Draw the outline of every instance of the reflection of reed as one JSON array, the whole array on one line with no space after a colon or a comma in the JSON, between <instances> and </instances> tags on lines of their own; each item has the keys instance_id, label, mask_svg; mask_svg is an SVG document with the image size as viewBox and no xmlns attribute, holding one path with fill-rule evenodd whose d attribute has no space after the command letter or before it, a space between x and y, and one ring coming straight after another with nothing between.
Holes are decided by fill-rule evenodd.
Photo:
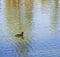
<instances>
[{"instance_id":1,"label":"reflection of reed","mask_svg":"<svg viewBox=\"0 0 60 57\"><path fill-rule=\"evenodd\" d=\"M22 32L23 30L23 24L21 16L21 9L20 8L22 7L18 6L17 9L17 16L19 20L19 29L20 31L18 32ZM20 3L19 4L20 6Z\"/></svg>"},{"instance_id":2,"label":"reflection of reed","mask_svg":"<svg viewBox=\"0 0 60 57\"><path fill-rule=\"evenodd\" d=\"M53 1L56 3L54 3L55 7L54 5L53 16L53 18L51 23L53 32L56 33L57 33L57 29L58 19L58 0Z\"/></svg>"},{"instance_id":3,"label":"reflection of reed","mask_svg":"<svg viewBox=\"0 0 60 57\"><path fill-rule=\"evenodd\" d=\"M33 6L33 1L31 0L27 1L29 0L25 0L25 4L26 10L26 17L29 21L29 17L31 19L32 18L32 14ZM26 4L26 2L27 2L27 3Z\"/></svg>"},{"instance_id":4,"label":"reflection of reed","mask_svg":"<svg viewBox=\"0 0 60 57\"><path fill-rule=\"evenodd\" d=\"M27 33L30 33L32 28L32 18L33 14L32 16L33 4L33 0L25 0L25 4L26 16L26 20L25 18L27 29L25 29Z\"/></svg>"},{"instance_id":5,"label":"reflection of reed","mask_svg":"<svg viewBox=\"0 0 60 57\"><path fill-rule=\"evenodd\" d=\"M29 57L28 53L30 52L31 48L30 43L27 42L30 42L26 39L20 39L17 43L17 48L18 46L17 51L19 55L19 57L21 56L24 57ZM30 49L29 50L29 48L30 48Z\"/></svg>"},{"instance_id":6,"label":"reflection of reed","mask_svg":"<svg viewBox=\"0 0 60 57\"><path fill-rule=\"evenodd\" d=\"M6 3L7 5L6 5L7 6L6 8L7 8L7 27L8 27L8 32L9 34L16 34L16 33L19 33L25 30L25 31L31 31L31 27L30 26L32 26L32 9L33 9L33 0L25 0L25 6L23 6L23 4L21 4L23 1L22 0L10 0L11 1L7 0L7 3ZM24 9L25 9L25 11L26 13L24 13L26 16L23 15L24 16L24 18L22 18L22 15L24 11L23 11L23 7L25 7ZM23 29L23 26L24 26L24 29ZM26 22L24 23L24 21ZM25 20L23 21L23 20ZM22 11L23 11L23 12ZM25 18L26 18L26 19ZM23 25L24 24L24 25ZM27 28L26 27L27 27Z\"/></svg>"},{"instance_id":7,"label":"reflection of reed","mask_svg":"<svg viewBox=\"0 0 60 57\"><path fill-rule=\"evenodd\" d=\"M42 0L42 2L47 3L48 3L49 0Z\"/></svg>"},{"instance_id":8,"label":"reflection of reed","mask_svg":"<svg viewBox=\"0 0 60 57\"><path fill-rule=\"evenodd\" d=\"M20 5L21 0L14 0L15 2L16 7L19 7Z\"/></svg>"},{"instance_id":9,"label":"reflection of reed","mask_svg":"<svg viewBox=\"0 0 60 57\"><path fill-rule=\"evenodd\" d=\"M42 6L41 4L43 13L47 11L48 11L49 7L49 4L50 0L42 0Z\"/></svg>"},{"instance_id":10,"label":"reflection of reed","mask_svg":"<svg viewBox=\"0 0 60 57\"><path fill-rule=\"evenodd\" d=\"M7 10L7 23L8 29L8 33L12 34L19 33L22 31L23 31L23 23L21 19L21 9L20 4L21 0L9 0L11 1L7 0L6 4L7 8L6 6Z\"/></svg>"}]
</instances>

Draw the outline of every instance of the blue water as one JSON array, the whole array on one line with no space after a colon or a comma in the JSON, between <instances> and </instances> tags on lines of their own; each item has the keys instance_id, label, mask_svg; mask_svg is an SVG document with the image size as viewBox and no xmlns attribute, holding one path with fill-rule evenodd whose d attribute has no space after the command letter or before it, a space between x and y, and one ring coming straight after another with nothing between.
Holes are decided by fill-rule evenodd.
<instances>
[{"instance_id":1,"label":"blue water","mask_svg":"<svg viewBox=\"0 0 60 57\"><path fill-rule=\"evenodd\" d=\"M40 57L41 56L41 57L49 57L50 56L50 57L59 57L60 56L60 39L59 36L51 36L49 38L52 38L47 40L42 40L40 41L40 40L30 40L30 42L18 43L21 42L21 39L19 41L16 39L16 42L13 43L13 41L11 41L11 38L9 40L6 39L6 40L5 39L0 39L0 55L1 57L7 57L8 56L8 57L24 57L25 56L31 57L32 56L32 57ZM2 37L2 38L6 38L6 37ZM46 36L48 38L47 36ZM27 40L27 39L26 40ZM22 40L23 41L23 40ZM18 42L17 41L18 41ZM17 43L16 43L17 42Z\"/></svg>"}]
</instances>

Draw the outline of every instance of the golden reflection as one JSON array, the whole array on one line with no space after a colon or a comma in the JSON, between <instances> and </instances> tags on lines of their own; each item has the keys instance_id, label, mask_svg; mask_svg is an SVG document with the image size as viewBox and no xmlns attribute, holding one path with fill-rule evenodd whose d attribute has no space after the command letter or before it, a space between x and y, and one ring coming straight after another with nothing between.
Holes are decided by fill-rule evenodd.
<instances>
[{"instance_id":1,"label":"golden reflection","mask_svg":"<svg viewBox=\"0 0 60 57\"><path fill-rule=\"evenodd\" d=\"M23 22L22 15L24 13L20 11L24 11L22 10L22 7L24 7L24 6L21 5L21 3L22 1L21 0L11 0L11 1L7 0L7 2L6 2L6 8L7 8L7 27L8 27L8 29L7 28L9 34L16 34L19 33L23 31L23 32L26 32L26 31L31 31L31 27L30 26L32 26L32 10L33 10L33 0L25 0L25 11L26 13L25 14L26 16L24 16L26 19L24 19L25 20L25 23ZM29 3L27 4L27 2ZM26 27L28 27L26 28ZM22 6L22 7L21 6Z\"/></svg>"},{"instance_id":2,"label":"golden reflection","mask_svg":"<svg viewBox=\"0 0 60 57\"><path fill-rule=\"evenodd\" d=\"M7 12L7 20L8 32L10 34L14 34L19 33L23 31L23 24L21 16L21 11L20 4L20 0L9 0L11 1L7 0L6 4Z\"/></svg>"},{"instance_id":3,"label":"golden reflection","mask_svg":"<svg viewBox=\"0 0 60 57\"><path fill-rule=\"evenodd\" d=\"M15 0L15 1L17 8L20 4L21 0Z\"/></svg>"},{"instance_id":4,"label":"golden reflection","mask_svg":"<svg viewBox=\"0 0 60 57\"><path fill-rule=\"evenodd\" d=\"M6 5L7 3L6 7L9 9L11 9L13 2L13 0L8 1L10 0L6 0Z\"/></svg>"},{"instance_id":5,"label":"golden reflection","mask_svg":"<svg viewBox=\"0 0 60 57\"><path fill-rule=\"evenodd\" d=\"M27 4L30 4L32 0L25 0L26 5Z\"/></svg>"}]
</instances>

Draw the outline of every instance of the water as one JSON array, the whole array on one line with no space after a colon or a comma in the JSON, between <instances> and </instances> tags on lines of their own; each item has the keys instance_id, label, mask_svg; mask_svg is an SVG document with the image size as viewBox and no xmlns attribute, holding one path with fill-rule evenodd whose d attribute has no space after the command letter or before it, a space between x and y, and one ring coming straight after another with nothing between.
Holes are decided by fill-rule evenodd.
<instances>
[{"instance_id":1,"label":"water","mask_svg":"<svg viewBox=\"0 0 60 57\"><path fill-rule=\"evenodd\" d=\"M0 57L60 57L60 16L59 18L60 14L60 1L58 0L19 0L19 1L17 0L9 0L11 1L0 0L1 1L0 4L1 8L0 6ZM24 34L23 40L22 37L16 37L14 36L18 33L21 33L23 30ZM20 3L18 2L20 1Z\"/></svg>"}]
</instances>

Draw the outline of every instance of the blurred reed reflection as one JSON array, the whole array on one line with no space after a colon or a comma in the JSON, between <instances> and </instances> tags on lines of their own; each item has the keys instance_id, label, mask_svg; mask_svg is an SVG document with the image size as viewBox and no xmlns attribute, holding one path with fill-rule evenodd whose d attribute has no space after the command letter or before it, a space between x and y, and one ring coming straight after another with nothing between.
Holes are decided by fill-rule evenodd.
<instances>
[{"instance_id":1,"label":"blurred reed reflection","mask_svg":"<svg viewBox=\"0 0 60 57\"><path fill-rule=\"evenodd\" d=\"M27 18L23 20L25 20L25 27L26 25L25 29L25 33L26 32L28 36L31 36L32 32L32 26L33 28L32 22L33 24L32 20L33 22L32 16L33 18L33 12L32 14L33 10L33 0L25 0L25 6L26 14L25 18ZM26 28L26 27L27 27L28 28Z\"/></svg>"},{"instance_id":2,"label":"blurred reed reflection","mask_svg":"<svg viewBox=\"0 0 60 57\"><path fill-rule=\"evenodd\" d=\"M21 19L21 11L20 4L20 0L10 0L12 1L7 0L7 4L6 2L7 5L6 9L7 7L7 20L8 32L10 34L21 33L19 32L23 31L23 23Z\"/></svg>"},{"instance_id":3,"label":"blurred reed reflection","mask_svg":"<svg viewBox=\"0 0 60 57\"><path fill-rule=\"evenodd\" d=\"M22 37L18 37L16 38L20 38L16 43L17 46L16 51L18 53L19 57L21 56L22 57L29 57L29 54L32 49L31 45L31 41L29 39L25 39L24 36L22 40Z\"/></svg>"},{"instance_id":4,"label":"blurred reed reflection","mask_svg":"<svg viewBox=\"0 0 60 57\"><path fill-rule=\"evenodd\" d=\"M49 12L50 7L49 9L50 5L50 0L42 0L42 2L40 3L42 3L41 7L42 9L42 13L46 12L46 14L48 10Z\"/></svg>"},{"instance_id":5,"label":"blurred reed reflection","mask_svg":"<svg viewBox=\"0 0 60 57\"><path fill-rule=\"evenodd\" d=\"M58 16L59 18L58 14L58 10L59 12L58 7L58 0L55 0L54 2L53 13L52 14L51 25L52 32L55 34L57 34L58 30Z\"/></svg>"},{"instance_id":6,"label":"blurred reed reflection","mask_svg":"<svg viewBox=\"0 0 60 57\"><path fill-rule=\"evenodd\" d=\"M7 8L7 27L8 27L8 33L12 35L16 33L19 33L23 31L25 32L25 34L28 34L29 32L32 32L32 21L33 20L32 17L33 15L32 15L32 10L33 10L33 1L31 0L28 1L28 0L25 0L25 7L24 4L20 4L24 2L22 0L11 0L11 1L7 1L7 7L6 8ZM27 1L28 3L26 3ZM24 15L26 15L24 16ZM26 27L28 27L26 28ZM28 31L30 31L28 32ZM30 35L30 34L29 34Z\"/></svg>"}]
</instances>

